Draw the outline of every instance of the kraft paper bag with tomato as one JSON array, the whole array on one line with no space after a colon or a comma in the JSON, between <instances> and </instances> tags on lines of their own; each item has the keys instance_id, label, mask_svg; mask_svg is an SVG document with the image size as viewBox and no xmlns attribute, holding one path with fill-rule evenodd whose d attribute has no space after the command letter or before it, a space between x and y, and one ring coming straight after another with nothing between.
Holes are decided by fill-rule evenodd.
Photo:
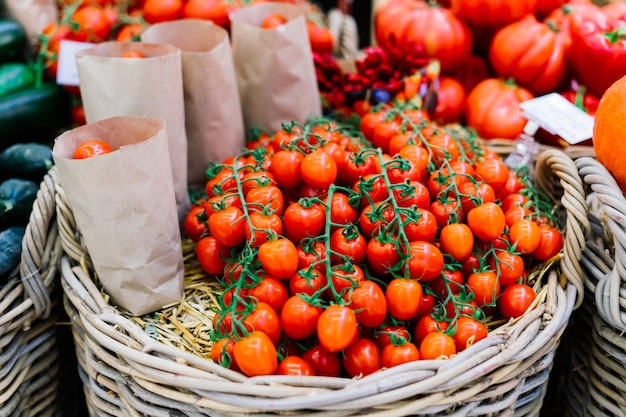
<instances>
[{"instance_id":1,"label":"kraft paper bag with tomato","mask_svg":"<svg viewBox=\"0 0 626 417\"><path fill-rule=\"evenodd\" d=\"M104 42L76 53L76 61L85 116L88 123L115 116L135 116L161 119L166 122L170 160L178 213L179 223L183 220L190 206L187 175L187 139L185 123L181 55L181 51L172 45L135 42ZM122 58L123 54L130 51L139 52L145 58Z\"/></svg>"},{"instance_id":2,"label":"kraft paper bag with tomato","mask_svg":"<svg viewBox=\"0 0 626 417\"><path fill-rule=\"evenodd\" d=\"M321 115L321 104L305 17L301 7L289 4L266 2L242 8L231 14L231 32L233 47L233 54L246 130L258 128L274 132L280 129L282 123L294 120L301 123ZM261 29L262 21L271 14L279 14L288 19L286 23L273 29Z\"/></svg>"},{"instance_id":3,"label":"kraft paper bag with tomato","mask_svg":"<svg viewBox=\"0 0 626 417\"><path fill-rule=\"evenodd\" d=\"M164 43L173 45L181 49L183 82L185 105L185 123L188 141L188 181L191 186L204 186L206 182L206 170L211 162L220 162L230 156L238 154L245 146L245 139L242 113L228 32L210 21L195 19L180 20L153 24L141 34L141 40L150 43Z\"/></svg>"},{"instance_id":4,"label":"kraft paper bag with tomato","mask_svg":"<svg viewBox=\"0 0 626 417\"><path fill-rule=\"evenodd\" d=\"M88 124L65 132L56 139L53 149L53 156L58 172L58 180L64 191L100 282L113 303L136 315L147 314L182 299L184 271L180 230L178 224L165 124L163 120L138 117L112 117ZM99 139L109 144L114 151L85 159L73 159L73 153L79 144L90 139Z\"/></svg>"}]
</instances>

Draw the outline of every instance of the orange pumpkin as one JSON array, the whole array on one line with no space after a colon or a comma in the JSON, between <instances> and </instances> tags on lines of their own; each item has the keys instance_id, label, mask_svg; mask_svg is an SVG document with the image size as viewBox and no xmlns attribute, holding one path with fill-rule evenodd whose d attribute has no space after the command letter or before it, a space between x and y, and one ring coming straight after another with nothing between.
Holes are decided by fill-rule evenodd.
<instances>
[{"instance_id":1,"label":"orange pumpkin","mask_svg":"<svg viewBox=\"0 0 626 417\"><path fill-rule=\"evenodd\" d=\"M613 176L619 185L622 191L626 191L626 162L623 156L626 151L626 141L623 134L626 130L626 75L612 84L605 92L599 102L595 117L593 141L593 147L599 162L603 164Z\"/></svg>"}]
</instances>

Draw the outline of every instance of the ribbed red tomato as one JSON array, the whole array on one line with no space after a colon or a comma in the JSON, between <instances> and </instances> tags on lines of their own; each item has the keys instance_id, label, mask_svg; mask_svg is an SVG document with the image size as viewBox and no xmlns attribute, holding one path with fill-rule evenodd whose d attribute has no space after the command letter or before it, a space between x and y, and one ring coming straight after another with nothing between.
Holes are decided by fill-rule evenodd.
<instances>
[{"instance_id":1,"label":"ribbed red tomato","mask_svg":"<svg viewBox=\"0 0 626 417\"><path fill-rule=\"evenodd\" d=\"M503 138L514 139L521 134L527 121L522 115L519 103L535 97L530 91L517 85L513 82L495 78L489 78L478 84L470 93L467 98L465 112L468 126L475 128L480 136L486 139L497 138Z\"/></svg>"},{"instance_id":2,"label":"ribbed red tomato","mask_svg":"<svg viewBox=\"0 0 626 417\"><path fill-rule=\"evenodd\" d=\"M517 0L513 1L509 0L451 0L451 8L454 13L472 25L479 27L501 27L518 20L523 17L533 12L537 3L544 0Z\"/></svg>"},{"instance_id":3,"label":"ribbed red tomato","mask_svg":"<svg viewBox=\"0 0 626 417\"><path fill-rule=\"evenodd\" d=\"M444 73L454 71L462 66L471 54L473 42L471 33L467 25L447 8L422 0L392 0L375 11L374 28L378 43L385 49L405 54L410 53L425 57L437 58L441 64L441 68Z\"/></svg>"},{"instance_id":4,"label":"ribbed red tomato","mask_svg":"<svg viewBox=\"0 0 626 417\"><path fill-rule=\"evenodd\" d=\"M528 15L522 19L508 25L497 32L491 44L489 54L490 62L498 76L505 78L512 77L520 85L528 89L536 95L544 94L558 89L562 86L567 74L566 55L571 43L571 38L561 32L559 28L552 23L539 22L533 15Z\"/></svg>"}]
</instances>

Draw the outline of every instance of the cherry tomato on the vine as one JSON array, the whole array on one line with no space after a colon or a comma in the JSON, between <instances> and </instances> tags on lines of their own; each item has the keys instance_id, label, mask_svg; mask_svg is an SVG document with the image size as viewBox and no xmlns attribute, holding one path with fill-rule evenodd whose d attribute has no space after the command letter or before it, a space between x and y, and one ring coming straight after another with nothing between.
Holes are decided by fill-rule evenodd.
<instances>
[{"instance_id":1,"label":"cherry tomato on the vine","mask_svg":"<svg viewBox=\"0 0 626 417\"><path fill-rule=\"evenodd\" d=\"M506 319L516 318L522 316L532 304L536 298L536 294L533 289L533 288L525 284L514 284L506 287L498 300L498 307Z\"/></svg>"},{"instance_id":2,"label":"cherry tomato on the vine","mask_svg":"<svg viewBox=\"0 0 626 417\"><path fill-rule=\"evenodd\" d=\"M236 342L233 349L234 358L241 371L248 376L272 375L275 372L278 364L276 348L268 336L263 331L254 331L249 335L244 337Z\"/></svg>"},{"instance_id":3,"label":"cherry tomato on the vine","mask_svg":"<svg viewBox=\"0 0 626 417\"><path fill-rule=\"evenodd\" d=\"M376 282L369 280L364 280L351 292L351 298L349 293L344 296L345 301L352 301L349 305L356 313L356 317L359 324L363 326L375 328L381 325L387 316L387 302L382 289Z\"/></svg>"},{"instance_id":4,"label":"cherry tomato on the vine","mask_svg":"<svg viewBox=\"0 0 626 417\"><path fill-rule=\"evenodd\" d=\"M382 362L381 353L376 343L366 338L360 338L344 351L342 358L342 362L345 370L350 377L362 376L366 376L379 370L382 366Z\"/></svg>"},{"instance_id":5,"label":"cherry tomato on the vine","mask_svg":"<svg viewBox=\"0 0 626 417\"><path fill-rule=\"evenodd\" d=\"M409 274L410 278L420 281L429 281L437 277L443 271L444 259L442 253L437 247L430 243L422 241L414 241L409 243L409 258L407 261Z\"/></svg>"},{"instance_id":6,"label":"cherry tomato on the vine","mask_svg":"<svg viewBox=\"0 0 626 417\"><path fill-rule=\"evenodd\" d=\"M470 227L463 223L453 223L447 225L441 229L440 236L440 242L442 251L451 255L456 260L460 262L468 258L474 248L474 236Z\"/></svg>"},{"instance_id":7,"label":"cherry tomato on the vine","mask_svg":"<svg viewBox=\"0 0 626 417\"><path fill-rule=\"evenodd\" d=\"M319 318L322 312L321 308L312 305L306 301L299 297L294 295L287 300L283 306L280 315L282 329L285 335L292 339L297 340L305 339L311 335L316 331Z\"/></svg>"},{"instance_id":8,"label":"cherry tomato on the vine","mask_svg":"<svg viewBox=\"0 0 626 417\"><path fill-rule=\"evenodd\" d=\"M278 375L284 375L307 376L312 376L316 375L315 371L312 365L307 361L303 358L299 356L286 356L278 365L276 373Z\"/></svg>"},{"instance_id":9,"label":"cherry tomato on the vine","mask_svg":"<svg viewBox=\"0 0 626 417\"><path fill-rule=\"evenodd\" d=\"M408 320L415 316L419 309L422 297L422 286L418 281L411 279L393 279L389 283L385 292L385 296L387 303L389 314L396 319L401 320Z\"/></svg>"},{"instance_id":10,"label":"cherry tomato on the vine","mask_svg":"<svg viewBox=\"0 0 626 417\"><path fill-rule=\"evenodd\" d=\"M266 242L259 246L258 255L257 255L262 267L269 275L279 279L289 279L295 273L298 268L298 254L295 245L288 239L281 238L276 240Z\"/></svg>"},{"instance_id":11,"label":"cherry tomato on the vine","mask_svg":"<svg viewBox=\"0 0 626 417\"><path fill-rule=\"evenodd\" d=\"M390 368L405 363L415 361L420 359L419 349L411 342L408 342L401 345L396 345L390 344L385 347L382 352L382 358L381 362L383 367Z\"/></svg>"},{"instance_id":12,"label":"cherry tomato on the vine","mask_svg":"<svg viewBox=\"0 0 626 417\"><path fill-rule=\"evenodd\" d=\"M457 352L461 352L473 344L487 337L488 333L487 326L483 323L473 318L465 316L462 316L457 319L455 324L456 328L453 338L456 346Z\"/></svg>"},{"instance_id":13,"label":"cherry tomato on the vine","mask_svg":"<svg viewBox=\"0 0 626 417\"><path fill-rule=\"evenodd\" d=\"M438 332L433 332L427 334L421 342L419 349L421 359L427 360L440 359L446 359L457 353L455 341L451 337L444 333Z\"/></svg>"},{"instance_id":14,"label":"cherry tomato on the vine","mask_svg":"<svg viewBox=\"0 0 626 417\"><path fill-rule=\"evenodd\" d=\"M341 361L338 353L330 352L324 349L319 345L315 345L308 350L302 353L301 357L311 364L316 374L320 376L338 377L341 372Z\"/></svg>"},{"instance_id":15,"label":"cherry tomato on the vine","mask_svg":"<svg viewBox=\"0 0 626 417\"><path fill-rule=\"evenodd\" d=\"M338 171L337 170L337 166L333 158L329 155L322 151L314 151L304 157L300 167L302 178L305 182L316 188L327 188L336 181Z\"/></svg>"},{"instance_id":16,"label":"cherry tomato on the vine","mask_svg":"<svg viewBox=\"0 0 626 417\"><path fill-rule=\"evenodd\" d=\"M333 304L325 309L320 316L317 325L317 334L320 345L326 350L330 352L338 352L347 348L355 341L358 336L358 328L356 314L350 307Z\"/></svg>"}]
</instances>

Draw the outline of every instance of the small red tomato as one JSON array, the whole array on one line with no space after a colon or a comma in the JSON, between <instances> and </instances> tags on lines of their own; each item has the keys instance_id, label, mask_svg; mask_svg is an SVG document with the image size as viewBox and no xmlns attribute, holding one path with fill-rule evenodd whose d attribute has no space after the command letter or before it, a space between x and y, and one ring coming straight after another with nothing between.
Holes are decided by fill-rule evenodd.
<instances>
[{"instance_id":1,"label":"small red tomato","mask_svg":"<svg viewBox=\"0 0 626 417\"><path fill-rule=\"evenodd\" d=\"M563 237L560 231L553 227L545 225L539 226L540 234L540 239L539 244L535 250L531 254L532 257L541 261L545 261L557 255L563 247Z\"/></svg>"},{"instance_id":2,"label":"small red tomato","mask_svg":"<svg viewBox=\"0 0 626 417\"><path fill-rule=\"evenodd\" d=\"M299 202L295 202L287 207L283 215L284 229L285 235L295 243L299 243L303 239L309 237L316 237L321 233L324 227L326 218L326 214L323 206L317 203L305 204Z\"/></svg>"},{"instance_id":3,"label":"small red tomato","mask_svg":"<svg viewBox=\"0 0 626 417\"><path fill-rule=\"evenodd\" d=\"M287 337L296 340L304 339L312 335L316 331L318 322L322 309L310 304L298 296L292 296L284 304L280 314L281 326L284 333Z\"/></svg>"},{"instance_id":4,"label":"small red tomato","mask_svg":"<svg viewBox=\"0 0 626 417\"><path fill-rule=\"evenodd\" d=\"M242 210L234 206L230 206L222 211L212 214L209 218L209 229L211 233L220 244L227 247L234 247L242 244L245 240L245 229Z\"/></svg>"},{"instance_id":5,"label":"small red tomato","mask_svg":"<svg viewBox=\"0 0 626 417\"><path fill-rule=\"evenodd\" d=\"M110 145L102 140L98 140L94 139L81 142L75 150L73 155L73 159L85 159L100 155L109 153L113 151Z\"/></svg>"},{"instance_id":6,"label":"small red tomato","mask_svg":"<svg viewBox=\"0 0 626 417\"><path fill-rule=\"evenodd\" d=\"M280 150L272 155L269 169L278 184L285 189L291 189L297 187L302 182L301 169L301 165L304 155L297 151Z\"/></svg>"},{"instance_id":7,"label":"small red tomato","mask_svg":"<svg viewBox=\"0 0 626 417\"><path fill-rule=\"evenodd\" d=\"M313 152L305 156L300 166L302 178L308 184L316 188L325 189L335 182L337 177L337 165L331 156L321 151Z\"/></svg>"},{"instance_id":8,"label":"small red tomato","mask_svg":"<svg viewBox=\"0 0 626 417\"><path fill-rule=\"evenodd\" d=\"M456 330L453 336L456 346L457 352L461 352L473 344L487 337L488 333L486 325L475 319L465 316L460 316L456 322Z\"/></svg>"},{"instance_id":9,"label":"small red tomato","mask_svg":"<svg viewBox=\"0 0 626 417\"><path fill-rule=\"evenodd\" d=\"M237 341L233 347L234 358L241 371L248 376L270 375L274 373L277 367L277 352L275 346L267 335L261 331L254 331L249 335Z\"/></svg>"},{"instance_id":10,"label":"small red tomato","mask_svg":"<svg viewBox=\"0 0 626 417\"><path fill-rule=\"evenodd\" d=\"M312 365L307 361L301 357L297 356L288 356L280 362L277 368L276 375L312 376L316 376L315 371Z\"/></svg>"},{"instance_id":11,"label":"small red tomato","mask_svg":"<svg viewBox=\"0 0 626 417\"><path fill-rule=\"evenodd\" d=\"M393 279L389 283L385 292L385 296L388 308L389 314L396 319L401 320L408 320L415 316L419 309L422 297L422 289L421 285L418 281L410 279Z\"/></svg>"},{"instance_id":12,"label":"small red tomato","mask_svg":"<svg viewBox=\"0 0 626 417\"><path fill-rule=\"evenodd\" d=\"M409 342L399 345L389 344L382 350L382 366L386 368L390 368L405 363L415 361L420 359L419 350L413 343Z\"/></svg>"},{"instance_id":13,"label":"small red tomato","mask_svg":"<svg viewBox=\"0 0 626 417\"><path fill-rule=\"evenodd\" d=\"M495 272L489 271L483 271L481 272L477 272L469 276L466 283L467 287L471 289L474 293L475 301L478 306L494 306L500 293L500 283Z\"/></svg>"},{"instance_id":14,"label":"small red tomato","mask_svg":"<svg viewBox=\"0 0 626 417\"><path fill-rule=\"evenodd\" d=\"M283 15L276 13L272 13L263 19L261 24L261 28L266 29L274 29L285 24L287 20Z\"/></svg>"},{"instance_id":15,"label":"small red tomato","mask_svg":"<svg viewBox=\"0 0 626 417\"><path fill-rule=\"evenodd\" d=\"M474 236L470 228L466 224L460 223L447 224L441 231L440 236L440 242L442 251L451 255L457 261L461 262L469 257L474 248Z\"/></svg>"},{"instance_id":16,"label":"small red tomato","mask_svg":"<svg viewBox=\"0 0 626 417\"><path fill-rule=\"evenodd\" d=\"M220 253L219 244L213 236L206 236L199 240L196 246L196 256L203 270L210 275L216 276L220 276L224 274L224 270L226 266L226 262L221 258Z\"/></svg>"},{"instance_id":17,"label":"small red tomato","mask_svg":"<svg viewBox=\"0 0 626 417\"><path fill-rule=\"evenodd\" d=\"M258 253L258 258L263 268L269 275L278 279L289 279L297 271L298 265L298 255L296 247L290 240L281 238L276 240L263 243L259 248Z\"/></svg>"},{"instance_id":18,"label":"small red tomato","mask_svg":"<svg viewBox=\"0 0 626 417\"><path fill-rule=\"evenodd\" d=\"M347 293L343 298L351 301L350 307L355 311L358 323L362 326L374 328L380 326L384 321L387 315L387 303L383 291L375 281L365 280L360 282L358 286L351 292L351 299Z\"/></svg>"},{"instance_id":19,"label":"small red tomato","mask_svg":"<svg viewBox=\"0 0 626 417\"><path fill-rule=\"evenodd\" d=\"M442 359L446 359L457 353L456 345L453 339L445 333L437 332L433 332L426 335L420 344L420 357L425 360Z\"/></svg>"},{"instance_id":20,"label":"small red tomato","mask_svg":"<svg viewBox=\"0 0 626 417\"><path fill-rule=\"evenodd\" d=\"M338 352L349 347L358 336L358 326L355 312L349 307L333 304L325 309L319 318L317 325L317 335L321 346L326 350L330 352Z\"/></svg>"},{"instance_id":21,"label":"small red tomato","mask_svg":"<svg viewBox=\"0 0 626 417\"><path fill-rule=\"evenodd\" d=\"M522 316L534 301L536 297L534 290L530 286L523 284L514 284L507 287L499 298L498 301L498 307L506 319L516 318Z\"/></svg>"},{"instance_id":22,"label":"small red tomato","mask_svg":"<svg viewBox=\"0 0 626 417\"><path fill-rule=\"evenodd\" d=\"M193 241L197 243L202 235L208 231L208 216L204 204L198 204L192 206L185 217L183 226L184 228L185 235Z\"/></svg>"},{"instance_id":23,"label":"small red tomato","mask_svg":"<svg viewBox=\"0 0 626 417\"><path fill-rule=\"evenodd\" d=\"M359 339L343 352L342 362L346 371L350 377L362 376L366 376L379 370L382 366L382 362L381 353L376 343L366 338Z\"/></svg>"},{"instance_id":24,"label":"small red tomato","mask_svg":"<svg viewBox=\"0 0 626 417\"><path fill-rule=\"evenodd\" d=\"M502 287L504 287L518 282L524 272L525 266L523 258L517 254L504 250L498 250L495 257L490 260L490 267L497 273L499 281Z\"/></svg>"},{"instance_id":25,"label":"small red tomato","mask_svg":"<svg viewBox=\"0 0 626 417\"><path fill-rule=\"evenodd\" d=\"M268 304L263 302L257 302L256 306L248 316L246 316L243 322L246 327L251 330L256 330L264 332L270 339L275 346L279 343L282 333L279 314Z\"/></svg>"},{"instance_id":26,"label":"small red tomato","mask_svg":"<svg viewBox=\"0 0 626 417\"><path fill-rule=\"evenodd\" d=\"M266 275L257 285L252 288L250 288L248 294L252 297L256 298L259 302L264 302L271 306L275 311L280 312L285 303L289 297L289 294L286 285L280 280Z\"/></svg>"},{"instance_id":27,"label":"small red tomato","mask_svg":"<svg viewBox=\"0 0 626 417\"><path fill-rule=\"evenodd\" d=\"M234 359L233 350L235 344L234 340L227 338L222 338L214 343L213 347L211 349L211 357L215 363L217 363L227 368L234 370L239 371L239 368L236 363Z\"/></svg>"},{"instance_id":28,"label":"small red tomato","mask_svg":"<svg viewBox=\"0 0 626 417\"><path fill-rule=\"evenodd\" d=\"M410 243L408 265L409 274L410 278L420 281L429 281L434 279L442 273L444 262L443 255L437 247L430 243L422 241L415 241Z\"/></svg>"},{"instance_id":29,"label":"small red tomato","mask_svg":"<svg viewBox=\"0 0 626 417\"><path fill-rule=\"evenodd\" d=\"M503 232L505 228L505 217L500 206L493 202L487 202L470 210L467 216L467 224L476 237L484 241L490 241L499 237Z\"/></svg>"},{"instance_id":30,"label":"small red tomato","mask_svg":"<svg viewBox=\"0 0 626 417\"><path fill-rule=\"evenodd\" d=\"M348 226L346 227L340 228L333 232L330 239L330 249L334 252L331 256L331 260L333 264L341 264L346 258L355 264L360 264L364 261L366 253L366 248L367 244L365 239L358 231L356 227L352 226Z\"/></svg>"},{"instance_id":31,"label":"small red tomato","mask_svg":"<svg viewBox=\"0 0 626 417\"><path fill-rule=\"evenodd\" d=\"M511 225L509 232L511 242L514 246L515 250L520 252L523 254L531 254L539 246L541 238L541 232L538 225L533 221L526 219L520 219Z\"/></svg>"},{"instance_id":32,"label":"small red tomato","mask_svg":"<svg viewBox=\"0 0 626 417\"><path fill-rule=\"evenodd\" d=\"M311 364L316 374L322 376L338 377L341 372L341 361L338 353L334 353L326 351L319 345L315 345L310 349L303 353L302 353L301 357Z\"/></svg>"}]
</instances>

